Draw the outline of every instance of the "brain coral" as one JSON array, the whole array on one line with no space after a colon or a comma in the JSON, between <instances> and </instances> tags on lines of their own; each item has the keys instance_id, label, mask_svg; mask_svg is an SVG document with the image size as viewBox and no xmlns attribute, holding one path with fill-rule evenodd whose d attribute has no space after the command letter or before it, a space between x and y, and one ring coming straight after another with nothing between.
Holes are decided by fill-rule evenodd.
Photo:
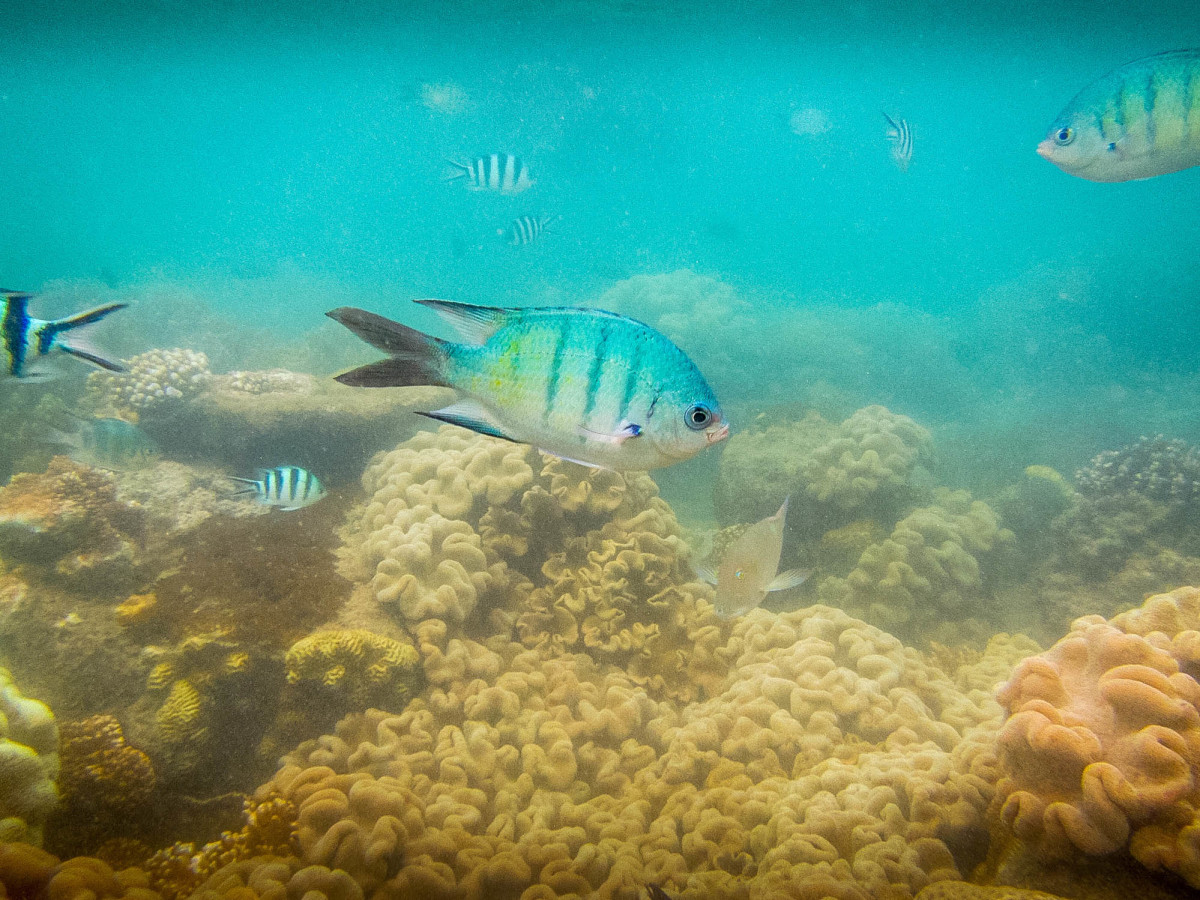
<instances>
[{"instance_id":1,"label":"brain coral","mask_svg":"<svg viewBox=\"0 0 1200 900\"><path fill-rule=\"evenodd\" d=\"M961 877L950 848L980 839L994 771L987 749L1001 712L986 690L964 691L899 641L834 609L816 607L778 616L759 610L741 619L713 654L727 663L727 673L710 699L682 706L657 700L623 671L578 653L546 657L515 645L502 654L478 646L455 649L446 641L446 627L423 626L423 638L459 660L432 679L431 689L398 715L375 711L349 717L329 736L301 745L263 790L280 792L298 805L301 862L349 872L368 895L381 898L640 897L645 883L659 883L681 898L716 896L910 897L933 880Z\"/></svg>"},{"instance_id":2,"label":"brain coral","mask_svg":"<svg viewBox=\"0 0 1200 900\"><path fill-rule=\"evenodd\" d=\"M392 708L403 705L411 687L412 670L419 664L419 656L413 645L360 629L321 631L300 640L290 648L285 659L288 683L295 684L311 682L343 695L354 708L363 708L373 701Z\"/></svg>"},{"instance_id":3,"label":"brain coral","mask_svg":"<svg viewBox=\"0 0 1200 900\"><path fill-rule=\"evenodd\" d=\"M58 800L54 782L59 772L58 730L51 712L44 704L21 695L7 670L0 669L0 841L25 841L36 844L40 843L43 824Z\"/></svg>"},{"instance_id":4,"label":"brain coral","mask_svg":"<svg viewBox=\"0 0 1200 900\"><path fill-rule=\"evenodd\" d=\"M1020 839L1034 845L1045 858L1061 858L1078 852L1099 855L1125 849L1150 869L1170 869L1200 888L1200 684L1200 589L1184 588L1148 599L1141 608L1106 621L1097 615L1077 619L1070 633L1047 652L1023 661L998 696L1010 714L999 737L1004 773L997 792L1002 819Z\"/></svg>"},{"instance_id":5,"label":"brain coral","mask_svg":"<svg viewBox=\"0 0 1200 900\"><path fill-rule=\"evenodd\" d=\"M917 509L897 524L889 538L866 549L848 578L831 577L822 582L819 591L822 601L839 607L889 630L915 635L941 621L959 620L988 614L988 587L981 561L1012 543L1013 534L1000 526L993 511L981 501L973 501L966 491L949 492L943 489L937 493L937 504Z\"/></svg>"}]
</instances>

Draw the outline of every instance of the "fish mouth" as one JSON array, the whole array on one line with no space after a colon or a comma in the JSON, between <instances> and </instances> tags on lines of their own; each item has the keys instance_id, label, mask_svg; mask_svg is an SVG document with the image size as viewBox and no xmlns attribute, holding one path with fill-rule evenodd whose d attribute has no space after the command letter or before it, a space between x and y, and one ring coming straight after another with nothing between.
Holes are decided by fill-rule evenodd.
<instances>
[{"instance_id":1,"label":"fish mouth","mask_svg":"<svg viewBox=\"0 0 1200 900\"><path fill-rule=\"evenodd\" d=\"M1036 151L1038 155L1047 160L1051 160L1053 149L1053 145L1050 139L1045 139L1037 145Z\"/></svg>"},{"instance_id":2,"label":"fish mouth","mask_svg":"<svg viewBox=\"0 0 1200 900\"><path fill-rule=\"evenodd\" d=\"M722 423L720 427L715 430L706 431L706 438L709 445L722 441L729 437L730 431L729 423Z\"/></svg>"}]
</instances>

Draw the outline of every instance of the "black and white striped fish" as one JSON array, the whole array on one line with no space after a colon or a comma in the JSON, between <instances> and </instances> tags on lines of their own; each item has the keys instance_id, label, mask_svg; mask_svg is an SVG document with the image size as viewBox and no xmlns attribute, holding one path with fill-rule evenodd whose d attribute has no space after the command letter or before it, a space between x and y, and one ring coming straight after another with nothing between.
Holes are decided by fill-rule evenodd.
<instances>
[{"instance_id":1,"label":"black and white striped fish","mask_svg":"<svg viewBox=\"0 0 1200 900\"><path fill-rule=\"evenodd\" d=\"M507 229L499 229L498 233L512 246L525 246L538 240L542 235L548 231L548 227L554 219L550 216L538 216L524 215L514 220Z\"/></svg>"},{"instance_id":2,"label":"black and white striped fish","mask_svg":"<svg viewBox=\"0 0 1200 900\"><path fill-rule=\"evenodd\" d=\"M894 119L886 113L882 113L888 124L887 138L891 146L891 155L894 162L901 171L907 172L911 162L913 149L913 138L911 128L908 122L903 118Z\"/></svg>"},{"instance_id":3,"label":"black and white striped fish","mask_svg":"<svg viewBox=\"0 0 1200 900\"><path fill-rule=\"evenodd\" d=\"M113 312L125 308L128 304L112 303L57 320L41 320L30 316L28 308L32 295L23 292L0 289L0 358L5 374L16 378L29 379L53 377L53 373L38 369L36 364L56 353L67 354L109 371L123 372L125 367L102 356L81 338L81 330L99 321Z\"/></svg>"},{"instance_id":4,"label":"black and white striped fish","mask_svg":"<svg viewBox=\"0 0 1200 900\"><path fill-rule=\"evenodd\" d=\"M256 501L262 505L276 507L289 511L309 506L324 497L326 492L318 478L306 470L296 466L286 465L268 469L259 470L257 480L231 476L233 480L247 485L239 494L253 494Z\"/></svg>"},{"instance_id":5,"label":"black and white striped fish","mask_svg":"<svg viewBox=\"0 0 1200 900\"><path fill-rule=\"evenodd\" d=\"M488 155L480 156L466 163L450 160L446 161L458 170L447 177L447 181L465 178L469 190L498 192L504 194L518 194L533 186L534 182L530 177L527 165L513 154L494 152Z\"/></svg>"}]
</instances>

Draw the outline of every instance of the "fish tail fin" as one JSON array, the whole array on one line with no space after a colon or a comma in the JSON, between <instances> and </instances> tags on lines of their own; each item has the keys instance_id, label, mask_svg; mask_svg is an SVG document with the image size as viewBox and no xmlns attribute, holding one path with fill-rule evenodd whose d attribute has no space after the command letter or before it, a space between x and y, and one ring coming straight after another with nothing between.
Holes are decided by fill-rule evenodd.
<instances>
[{"instance_id":1,"label":"fish tail fin","mask_svg":"<svg viewBox=\"0 0 1200 900\"><path fill-rule=\"evenodd\" d=\"M376 387L429 385L434 386L452 386L447 379L446 372L452 344L365 310L351 307L341 307L326 314L346 327L362 340L389 354L390 358L360 367L336 376L337 381L351 386Z\"/></svg>"},{"instance_id":2,"label":"fish tail fin","mask_svg":"<svg viewBox=\"0 0 1200 900\"><path fill-rule=\"evenodd\" d=\"M80 330L96 323L114 312L127 307L128 303L111 303L48 323L43 330L40 339L42 352L47 351L51 346L55 346L68 354L79 358L108 371L119 372L127 371L124 366L108 358L90 344Z\"/></svg>"},{"instance_id":3,"label":"fish tail fin","mask_svg":"<svg viewBox=\"0 0 1200 900\"><path fill-rule=\"evenodd\" d=\"M470 165L451 159L446 157L445 162L454 168L454 170L446 174L443 180L446 182L454 181L466 177L470 174Z\"/></svg>"},{"instance_id":4,"label":"fish tail fin","mask_svg":"<svg viewBox=\"0 0 1200 900\"><path fill-rule=\"evenodd\" d=\"M894 138L899 137L900 133L900 127L894 119L885 111L880 110L889 127L889 131L888 138Z\"/></svg>"}]
</instances>

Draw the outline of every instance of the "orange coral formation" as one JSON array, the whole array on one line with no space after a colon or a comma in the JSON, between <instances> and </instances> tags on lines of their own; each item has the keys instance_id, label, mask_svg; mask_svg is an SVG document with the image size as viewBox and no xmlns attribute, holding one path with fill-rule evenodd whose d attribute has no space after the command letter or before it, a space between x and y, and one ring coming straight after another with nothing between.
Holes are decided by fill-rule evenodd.
<instances>
[{"instance_id":1,"label":"orange coral formation","mask_svg":"<svg viewBox=\"0 0 1200 900\"><path fill-rule=\"evenodd\" d=\"M8 563L32 569L36 574L70 580L86 579L89 590L124 583L133 576L139 550L145 536L144 516L138 507L119 501L112 475L74 463L66 457L55 457L43 474L18 474L0 492L0 553Z\"/></svg>"},{"instance_id":2,"label":"orange coral formation","mask_svg":"<svg viewBox=\"0 0 1200 900\"><path fill-rule=\"evenodd\" d=\"M1044 654L1023 661L998 696L1010 713L999 738L1005 774L997 790L1002 819L1018 837L1036 846L1045 858L1061 858L1080 851L1096 856L1125 848L1150 869L1169 868L1195 886L1200 886L1200 700L1200 686L1188 670L1195 665L1200 644L1200 588L1185 588L1148 599L1143 607L1107 621L1096 615L1077 619L1070 633Z\"/></svg>"}]
</instances>

